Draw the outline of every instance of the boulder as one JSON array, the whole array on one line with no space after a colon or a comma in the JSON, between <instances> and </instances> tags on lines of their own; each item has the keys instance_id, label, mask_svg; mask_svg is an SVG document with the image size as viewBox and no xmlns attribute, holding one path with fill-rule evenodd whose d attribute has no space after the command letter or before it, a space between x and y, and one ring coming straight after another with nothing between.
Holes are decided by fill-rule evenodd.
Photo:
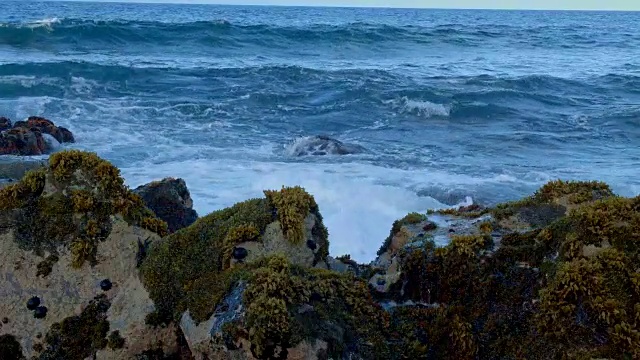
<instances>
[{"instance_id":1,"label":"boulder","mask_svg":"<svg viewBox=\"0 0 640 360\"><path fill-rule=\"evenodd\" d=\"M0 117L0 155L22 155L26 156L47 154L56 151L61 143L74 142L74 136L68 129L61 127L57 127L54 123L47 119L40 117L30 117L25 121L19 121L14 124L7 118ZM47 139L48 135L53 139Z\"/></svg>"},{"instance_id":2,"label":"boulder","mask_svg":"<svg viewBox=\"0 0 640 360\"><path fill-rule=\"evenodd\" d=\"M40 155L44 154L46 150L44 138L39 130L34 130L24 127L15 127L0 133L0 155Z\"/></svg>"},{"instance_id":3,"label":"boulder","mask_svg":"<svg viewBox=\"0 0 640 360\"><path fill-rule=\"evenodd\" d=\"M343 155L363 153L367 151L364 147L356 144L351 144L345 143L327 136L319 135L315 136L310 136L297 139L288 149L288 153L292 156L306 156L339 155Z\"/></svg>"},{"instance_id":4,"label":"boulder","mask_svg":"<svg viewBox=\"0 0 640 360\"><path fill-rule=\"evenodd\" d=\"M169 350L176 347L176 338L173 332L153 329L145 324L146 315L154 310L154 305L137 276L137 253L139 240L158 241L166 232L166 225L145 208L140 198L128 191L117 169L94 154L75 151L64 151L51 156L48 166L29 173L19 181L0 190L0 309L0 313L9 320L0 329L0 334L9 334L17 338L27 359L40 352L52 358L79 359L101 352L98 358L111 359L130 358L151 346L162 344ZM115 331L124 339L124 347L106 351L107 333ZM35 317L35 312L27 308L27 301L35 296L40 302L39 306L47 309ZM79 333L69 333L67 327L59 328L59 323L70 324L83 329L83 339L75 340ZM106 278L111 287L101 286Z\"/></svg>"},{"instance_id":5,"label":"boulder","mask_svg":"<svg viewBox=\"0 0 640 360\"><path fill-rule=\"evenodd\" d=\"M165 179L140 186L132 191L142 197L146 206L154 212L156 216L165 221L168 225L169 232L171 233L188 226L197 220L198 216L197 212L193 208L193 202L184 180L179 178L165 178Z\"/></svg>"}]
</instances>

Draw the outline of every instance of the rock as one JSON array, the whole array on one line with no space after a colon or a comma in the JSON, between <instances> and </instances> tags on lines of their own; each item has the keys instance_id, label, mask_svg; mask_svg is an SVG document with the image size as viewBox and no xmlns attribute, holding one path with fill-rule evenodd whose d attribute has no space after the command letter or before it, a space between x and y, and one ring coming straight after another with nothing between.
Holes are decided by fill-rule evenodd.
<instances>
[{"instance_id":1,"label":"rock","mask_svg":"<svg viewBox=\"0 0 640 360\"><path fill-rule=\"evenodd\" d=\"M155 310L155 306L148 293L142 284L137 273L132 273L122 284L121 288L116 288L117 292L111 299L111 305L107 312L107 319L110 325L109 331L118 331L125 341L125 347L120 349L112 349L106 348L97 352L96 360L106 360L135 359L135 355L151 350L165 354L174 354L179 350L176 341L176 326L172 324L165 327L153 327L146 325L146 316Z\"/></svg>"},{"instance_id":2,"label":"rock","mask_svg":"<svg viewBox=\"0 0 640 360\"><path fill-rule=\"evenodd\" d=\"M75 142L75 138L72 132L68 129L64 127L58 127L59 130L62 136L62 140L61 143L71 143Z\"/></svg>"},{"instance_id":3,"label":"rock","mask_svg":"<svg viewBox=\"0 0 640 360\"><path fill-rule=\"evenodd\" d=\"M25 121L19 121L12 125L10 120L6 118L0 117L0 155L21 155L26 156L47 154L58 150L61 143L70 142L74 142L74 136L68 129L56 126L53 122L45 118L32 116Z\"/></svg>"},{"instance_id":4,"label":"rock","mask_svg":"<svg viewBox=\"0 0 640 360\"><path fill-rule=\"evenodd\" d=\"M351 263L347 263L329 256L327 256L326 263L329 270L334 271L340 273L350 273L357 274L357 266L355 266Z\"/></svg>"},{"instance_id":5,"label":"rock","mask_svg":"<svg viewBox=\"0 0 640 360\"><path fill-rule=\"evenodd\" d=\"M266 255L279 253L285 255L292 263L308 267L314 267L316 256L315 252L306 245L308 240L317 243L325 243L324 239L318 238L313 232L317 219L314 214L309 214L304 222L305 226L305 239L298 244L294 244L287 240L283 232L279 221L275 221L267 226L262 237L261 242L252 241L238 244L236 248L244 248L248 253L245 261L249 262Z\"/></svg>"},{"instance_id":6,"label":"rock","mask_svg":"<svg viewBox=\"0 0 640 360\"><path fill-rule=\"evenodd\" d=\"M0 133L0 155L41 155L46 152L45 141L40 131L31 129L24 127L15 127Z\"/></svg>"},{"instance_id":7,"label":"rock","mask_svg":"<svg viewBox=\"0 0 640 360\"><path fill-rule=\"evenodd\" d=\"M298 139L289 147L288 152L291 156L324 155L342 155L363 153L367 151L364 147L354 144L347 144L327 136L318 135L316 136L311 136Z\"/></svg>"},{"instance_id":8,"label":"rock","mask_svg":"<svg viewBox=\"0 0 640 360\"><path fill-rule=\"evenodd\" d=\"M129 347L123 350L126 356L117 356L113 359L134 358L133 353L127 353L127 349L136 347L138 337L156 338L161 332L147 328L144 322L147 314L153 310L131 309L128 304L136 304L134 296L149 296L144 287L140 288L143 293L119 287L130 278L139 276L136 269L136 246L138 238L147 238L153 241L160 240L160 235L141 227L147 227L162 233L162 224L142 204L142 200L129 192L113 166L93 154L76 151L64 151L50 156L49 166L26 176L19 182L0 190L0 286L0 313L16 321L3 325L1 331L15 335L28 359L35 355L34 345L44 346L43 351L55 351L46 344L41 344L36 334L47 334L46 338L56 331L51 325L80 314L101 291L96 285L103 279L110 279L115 286L103 296L109 301L119 296L125 304L120 309L125 320L119 326L124 329L135 328L136 334L123 330L119 333L132 337L128 340ZM25 299L28 299L37 293L40 303L32 313L25 308ZM168 346L175 345L174 333L162 340ZM46 272L42 273L42 262L48 262ZM139 321L135 325L126 321ZM60 358L70 358L62 353ZM110 206L101 208L107 202ZM82 234L92 234L92 238Z\"/></svg>"},{"instance_id":9,"label":"rock","mask_svg":"<svg viewBox=\"0 0 640 360\"><path fill-rule=\"evenodd\" d=\"M0 117L0 132L6 130L10 129L12 127L12 123L11 120L5 117Z\"/></svg>"},{"instance_id":10,"label":"rock","mask_svg":"<svg viewBox=\"0 0 640 360\"><path fill-rule=\"evenodd\" d=\"M59 128L51 121L42 117L34 116L30 116L26 122L26 126L32 129L37 129L43 134L47 134L52 136L60 143L73 141L73 136L68 136L71 134L66 128L65 130L67 134L65 137L62 130Z\"/></svg>"},{"instance_id":11,"label":"rock","mask_svg":"<svg viewBox=\"0 0 640 360\"><path fill-rule=\"evenodd\" d=\"M423 230L426 231L432 231L437 229L437 225L433 222L431 221L427 221L427 223L423 226Z\"/></svg>"},{"instance_id":12,"label":"rock","mask_svg":"<svg viewBox=\"0 0 640 360\"><path fill-rule=\"evenodd\" d=\"M222 331L224 325L240 319L244 316L244 309L242 301L244 292L246 289L246 283L240 281L227 295L216 309L214 313L209 320L196 325L189 312L187 311L181 316L180 327L190 348L196 355L196 359L204 359L204 355L211 359L216 359L221 357L224 350L214 345L214 339L224 342Z\"/></svg>"},{"instance_id":13,"label":"rock","mask_svg":"<svg viewBox=\"0 0 640 360\"><path fill-rule=\"evenodd\" d=\"M161 219L167 222L170 234L174 232L190 225L197 220L198 216L195 210L192 209L193 203L184 179L166 178L165 179L137 187L133 192L141 196L146 206L150 209Z\"/></svg>"},{"instance_id":14,"label":"rock","mask_svg":"<svg viewBox=\"0 0 640 360\"><path fill-rule=\"evenodd\" d=\"M315 241L310 239L311 240L307 240L306 245L307 243L307 247L313 251L315 251L317 249L317 245Z\"/></svg>"}]
</instances>

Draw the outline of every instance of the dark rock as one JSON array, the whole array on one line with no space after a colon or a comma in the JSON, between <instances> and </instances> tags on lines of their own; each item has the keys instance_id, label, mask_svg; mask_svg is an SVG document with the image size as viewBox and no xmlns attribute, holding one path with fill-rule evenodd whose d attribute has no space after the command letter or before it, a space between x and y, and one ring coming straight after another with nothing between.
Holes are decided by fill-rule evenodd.
<instances>
[{"instance_id":1,"label":"dark rock","mask_svg":"<svg viewBox=\"0 0 640 360\"><path fill-rule=\"evenodd\" d=\"M0 117L0 131L3 131L11 128L12 126L11 120L5 117Z\"/></svg>"},{"instance_id":2,"label":"dark rock","mask_svg":"<svg viewBox=\"0 0 640 360\"><path fill-rule=\"evenodd\" d=\"M27 309L31 310L35 310L39 305L40 307L41 302L39 298L40 297L34 296L27 301Z\"/></svg>"},{"instance_id":3,"label":"dark rock","mask_svg":"<svg viewBox=\"0 0 640 360\"><path fill-rule=\"evenodd\" d=\"M420 238L424 237L424 233L419 233L417 236Z\"/></svg>"},{"instance_id":4,"label":"dark rock","mask_svg":"<svg viewBox=\"0 0 640 360\"><path fill-rule=\"evenodd\" d=\"M35 309L34 313L34 317L38 319L42 319L46 317L48 311L47 307L43 306L39 306Z\"/></svg>"},{"instance_id":5,"label":"dark rock","mask_svg":"<svg viewBox=\"0 0 640 360\"><path fill-rule=\"evenodd\" d=\"M75 140L74 136L71 131L66 128L62 127L58 127L62 135L62 142L66 142L73 143L75 142Z\"/></svg>"},{"instance_id":6,"label":"dark rock","mask_svg":"<svg viewBox=\"0 0 640 360\"><path fill-rule=\"evenodd\" d=\"M437 225L433 222L429 221L423 226L423 230L426 231L432 231L437 229Z\"/></svg>"},{"instance_id":7,"label":"dark rock","mask_svg":"<svg viewBox=\"0 0 640 360\"><path fill-rule=\"evenodd\" d=\"M299 139L289 148L290 155L295 156L320 155L342 155L362 153L367 151L364 147L354 144L347 144L335 139L325 136L320 135L318 136L311 136Z\"/></svg>"},{"instance_id":8,"label":"dark rock","mask_svg":"<svg viewBox=\"0 0 640 360\"><path fill-rule=\"evenodd\" d=\"M25 121L17 121L12 125L9 119L0 117L0 155L21 155L26 156L47 154L58 149L59 143L68 142L74 142L74 136L68 129L56 126L52 121L41 117L32 116ZM46 136L50 136L54 139L47 141Z\"/></svg>"},{"instance_id":9,"label":"dark rock","mask_svg":"<svg viewBox=\"0 0 640 360\"><path fill-rule=\"evenodd\" d=\"M233 253L232 255L234 259L238 260L242 260L248 256L248 251L244 248L240 247L236 247L233 249Z\"/></svg>"},{"instance_id":10,"label":"dark rock","mask_svg":"<svg viewBox=\"0 0 640 360\"><path fill-rule=\"evenodd\" d=\"M2 323L5 324L9 323L9 319L7 317L3 317L2 319Z\"/></svg>"},{"instance_id":11,"label":"dark rock","mask_svg":"<svg viewBox=\"0 0 640 360\"><path fill-rule=\"evenodd\" d=\"M383 278L378 278L376 282L378 284L376 285L382 286L386 284L386 280Z\"/></svg>"},{"instance_id":12,"label":"dark rock","mask_svg":"<svg viewBox=\"0 0 640 360\"><path fill-rule=\"evenodd\" d=\"M170 234L192 224L197 220L198 216L196 211L192 209L193 203L184 179L166 178L160 181L156 181L137 187L133 192L141 196L146 206L154 212L158 218L162 219L167 223Z\"/></svg>"},{"instance_id":13,"label":"dark rock","mask_svg":"<svg viewBox=\"0 0 640 360\"><path fill-rule=\"evenodd\" d=\"M0 134L0 155L41 155L46 152L45 141L40 131L24 127L15 127L5 131Z\"/></svg>"},{"instance_id":14,"label":"dark rock","mask_svg":"<svg viewBox=\"0 0 640 360\"><path fill-rule=\"evenodd\" d=\"M112 288L112 284L110 280L109 279L105 279L100 282L100 288L104 291L108 291Z\"/></svg>"},{"instance_id":15,"label":"dark rock","mask_svg":"<svg viewBox=\"0 0 640 360\"><path fill-rule=\"evenodd\" d=\"M51 121L45 118L36 116L30 116L26 122L28 127L32 129L36 129L40 131L40 132L44 134L48 134L52 136L60 143L64 142L64 137L61 130Z\"/></svg>"},{"instance_id":16,"label":"dark rock","mask_svg":"<svg viewBox=\"0 0 640 360\"><path fill-rule=\"evenodd\" d=\"M456 231L452 228L451 227L448 231L450 232L448 233L453 233Z\"/></svg>"},{"instance_id":17,"label":"dark rock","mask_svg":"<svg viewBox=\"0 0 640 360\"><path fill-rule=\"evenodd\" d=\"M307 240L306 244L308 248L309 248L313 251L315 251L317 249L317 245L315 241L311 239L309 240Z\"/></svg>"}]
</instances>

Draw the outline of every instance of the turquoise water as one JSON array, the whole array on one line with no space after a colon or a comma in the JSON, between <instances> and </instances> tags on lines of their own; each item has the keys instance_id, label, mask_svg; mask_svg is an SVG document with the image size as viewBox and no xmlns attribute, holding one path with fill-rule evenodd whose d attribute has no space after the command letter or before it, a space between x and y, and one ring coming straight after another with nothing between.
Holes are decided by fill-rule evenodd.
<instances>
[{"instance_id":1,"label":"turquoise water","mask_svg":"<svg viewBox=\"0 0 640 360\"><path fill-rule=\"evenodd\" d=\"M201 215L284 185L302 185L315 195L329 228L332 254L350 253L360 262L372 259L394 220L406 213L473 201L490 204L527 195L551 178L607 180L620 195L640 194L640 13L359 9L38 2L0 2L0 114L16 119L40 114L74 131L78 142L71 147L95 151L121 168L128 185L135 186L167 175L185 178L197 210ZM295 151L308 143L307 137L323 134L369 150L356 155L294 156Z\"/></svg>"}]
</instances>

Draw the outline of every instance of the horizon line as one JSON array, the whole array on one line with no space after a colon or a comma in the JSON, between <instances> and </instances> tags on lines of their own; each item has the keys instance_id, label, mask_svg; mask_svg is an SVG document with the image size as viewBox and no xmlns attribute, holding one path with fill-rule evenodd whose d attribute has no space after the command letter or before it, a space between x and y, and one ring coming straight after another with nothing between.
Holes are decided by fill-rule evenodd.
<instances>
[{"instance_id":1,"label":"horizon line","mask_svg":"<svg viewBox=\"0 0 640 360\"><path fill-rule=\"evenodd\" d=\"M254 3L238 4L208 2L207 0L187 0L188 2L177 0L169 0L165 1L159 0L135 0L131 1L113 0L28 0L36 2L75 2L98 3L137 4L151 4L160 5L164 4L177 5L201 5L224 6L241 6L264 7L290 7L295 8L299 7L314 8L333 8L382 9L396 9L419 10L477 10L500 11L565 11L588 12L640 12L640 9L591 9L587 8L583 9L559 8L513 8L509 7L501 8L479 7L449 7L427 6L423 7L405 6L364 5L347 5L325 4L300 4L296 5L288 4L258 4ZM20 0L8 0L11 1L22 1Z\"/></svg>"}]
</instances>

